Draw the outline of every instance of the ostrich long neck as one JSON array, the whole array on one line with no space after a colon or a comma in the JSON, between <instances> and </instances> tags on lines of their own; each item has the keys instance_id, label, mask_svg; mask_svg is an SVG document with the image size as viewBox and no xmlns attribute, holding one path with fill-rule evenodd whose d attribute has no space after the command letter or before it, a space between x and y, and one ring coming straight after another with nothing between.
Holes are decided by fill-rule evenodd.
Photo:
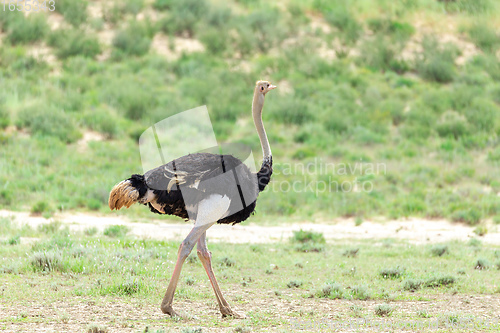
<instances>
[{"instance_id":1,"label":"ostrich long neck","mask_svg":"<svg viewBox=\"0 0 500 333\"><path fill-rule=\"evenodd\" d=\"M262 111L264 103L264 95L258 91L258 86L255 89L252 106L252 111L254 123L259 136L263 153L263 157L264 161L269 161L272 157L271 149L269 143L263 123L262 118Z\"/></svg>"}]
</instances>

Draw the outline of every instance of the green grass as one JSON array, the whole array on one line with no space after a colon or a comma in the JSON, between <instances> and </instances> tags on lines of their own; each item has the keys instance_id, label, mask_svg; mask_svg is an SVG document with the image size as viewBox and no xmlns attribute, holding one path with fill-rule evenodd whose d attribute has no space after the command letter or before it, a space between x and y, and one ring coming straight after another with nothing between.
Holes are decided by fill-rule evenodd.
<instances>
[{"instance_id":1,"label":"green grass","mask_svg":"<svg viewBox=\"0 0 500 333\"><path fill-rule=\"evenodd\" d=\"M441 245L448 247L447 255L438 257L429 255L428 246L396 242L388 247L368 241L344 241L325 244L323 252L296 252L285 243L251 245L215 243L210 245L214 262L223 264L213 265L220 284L230 303L250 316L242 325L253 324L256 329L271 325L273 315L257 310L249 311L254 301L263 298L276 302L313 302L317 298L331 305L344 304L352 309L345 315L362 316L400 317L399 302L431 299L456 295L460 297L472 294L491 295L496 298L498 269L490 262L498 262L499 247L486 245L478 249L461 242L449 242ZM2 235L8 238L16 236L37 238L37 243L25 242L10 244L0 241L0 277L8 284L23 281L3 295L2 302L21 304L26 301L49 302L57 300L65 304L73 299L84 300L88 304L112 301L114 304L133 303L134 311L142 311L138 305L157 308L176 259L178 242L142 240L125 236L119 239L103 238L96 234L66 232L57 222L35 230L27 230L16 224L2 221ZM217 306L205 270L198 260L184 265L174 304L188 302L186 308L194 315L198 315L197 309ZM330 308L314 308L314 315L308 313L306 309L285 314L286 318L307 315L322 317ZM342 251L347 245L356 246L363 255L355 257L342 256ZM430 307L424 314L415 314L418 318L437 317L443 315ZM152 319L143 321L132 319L136 329L157 323ZM185 327L185 321L161 320L167 327ZM269 274L265 271L271 264L280 267ZM388 278L389 273L381 275L384 270L401 273ZM287 321L272 324L285 329ZM110 328L123 323L119 321L107 324ZM411 262L402 274L401 265ZM226 325L234 325L242 323L230 321ZM54 319L49 316L45 321L49 323ZM115 315L111 307L108 315ZM25 321L30 322L35 318L28 317ZM457 276L458 269L465 273ZM12 317L2 319L12 322ZM387 303L395 300L399 303ZM231 258L225 257L230 252Z\"/></svg>"}]
</instances>

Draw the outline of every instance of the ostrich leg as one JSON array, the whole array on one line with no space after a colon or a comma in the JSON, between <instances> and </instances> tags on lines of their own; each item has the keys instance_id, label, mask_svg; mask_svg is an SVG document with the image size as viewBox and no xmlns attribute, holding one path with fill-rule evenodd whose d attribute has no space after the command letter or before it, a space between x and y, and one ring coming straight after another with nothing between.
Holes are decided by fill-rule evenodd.
<instances>
[{"instance_id":1,"label":"ostrich leg","mask_svg":"<svg viewBox=\"0 0 500 333\"><path fill-rule=\"evenodd\" d=\"M181 244L178 251L178 255L176 264L169 284L161 305L162 312L171 316L175 316L180 317L179 314L174 311L172 307L173 298L182 268L184 262L191 252L194 246L201 235L205 233L208 228L214 224L214 223L199 226L195 226Z\"/></svg>"},{"instance_id":2,"label":"ostrich leg","mask_svg":"<svg viewBox=\"0 0 500 333\"><path fill-rule=\"evenodd\" d=\"M170 282L160 307L163 313L173 316L180 316L172 309L172 304L175 291L181 271L183 263L190 253L198 240L207 230L227 212L230 204L230 200L228 197L216 194L212 194L211 196L199 202L196 220L195 224L193 228L186 238L181 244L179 248L177 260Z\"/></svg>"},{"instance_id":3,"label":"ostrich leg","mask_svg":"<svg viewBox=\"0 0 500 333\"><path fill-rule=\"evenodd\" d=\"M216 296L217 300L221 313L223 317L230 316L240 319L246 318L247 317L243 314L238 313L232 310L227 302L224 298L220 289L217 281L214 274L211 263L211 253L208 249L206 242L206 232L204 232L198 240L197 247L197 254L204 267L206 271Z\"/></svg>"}]
</instances>

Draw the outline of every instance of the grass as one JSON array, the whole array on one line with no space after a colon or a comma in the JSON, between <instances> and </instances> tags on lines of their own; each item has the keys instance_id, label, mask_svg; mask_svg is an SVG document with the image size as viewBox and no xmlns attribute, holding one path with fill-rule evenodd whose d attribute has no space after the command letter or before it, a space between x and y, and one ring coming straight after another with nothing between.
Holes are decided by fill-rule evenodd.
<instances>
[{"instance_id":1,"label":"grass","mask_svg":"<svg viewBox=\"0 0 500 333\"><path fill-rule=\"evenodd\" d=\"M273 316L258 308L248 312L254 299L266 298L275 303L288 302L310 303L320 298L329 303L327 308L316 307L312 315L304 304L300 312L289 311L284 315L287 319L304 316L320 317L329 312L335 304L344 304L346 311L338 316L371 317L387 316L394 317L400 316L393 304L387 305L388 300L395 299L399 302L447 296L477 294L496 295L498 269L475 269L472 264L479 257L483 261L496 262L495 251L500 252L499 247L484 245L478 252L472 247L459 241L442 244L448 248L448 255L439 257L429 255L427 246L395 242L389 247L374 244L370 240L351 243L364 255L349 259L342 255L345 243L324 244L324 252L299 252L291 250L288 243L258 244L253 249L247 244L210 243L214 262L227 262L227 253L237 265L214 265L215 273L230 304L246 312L249 317L248 321L228 321L225 325L251 326L257 329L272 326L285 329L288 321L273 322ZM22 278L23 283L3 294L3 302L16 305L28 301L35 301L44 306L56 300L65 304L73 299L85 299L86 305L110 301L116 304L130 304L135 311L158 311L159 296L165 291L166 279L171 274L177 253L178 242L145 240L124 236L119 239L69 232L61 225L49 224L36 230L26 230L16 224L3 221L2 234L9 238L17 236L38 238L37 243L23 242L12 245L0 241L0 276L7 286ZM182 304L191 313L198 315L197 309L217 306L207 276L200 262L185 263L173 305ZM381 278L380 272L386 265L392 272L410 259L413 264L404 271L403 280ZM162 320L162 329L184 329L187 325L185 321ZM156 323L150 320L143 321L131 316L128 322L135 325L134 329L141 330ZM67 320L71 325L73 313L61 313L54 317L47 317L46 322ZM115 322L106 322L107 329L111 330L123 324L118 317ZM441 314L429 309L425 316L416 314L416 318L436 317ZM346 261L355 261L356 269L354 274L345 274L351 267ZM267 275L265 269L272 264L280 268ZM466 274L455 277L457 269L464 269ZM29 316L23 319L29 323L37 319ZM371 302L382 303L371 310ZM4 320L15 320L9 315ZM108 308L110 316L114 309Z\"/></svg>"}]
</instances>

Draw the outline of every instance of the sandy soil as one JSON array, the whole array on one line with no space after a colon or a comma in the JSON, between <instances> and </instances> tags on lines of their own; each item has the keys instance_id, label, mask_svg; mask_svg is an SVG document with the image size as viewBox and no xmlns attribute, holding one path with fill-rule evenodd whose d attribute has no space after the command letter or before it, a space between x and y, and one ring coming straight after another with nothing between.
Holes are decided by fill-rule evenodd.
<instances>
[{"instance_id":1,"label":"sandy soil","mask_svg":"<svg viewBox=\"0 0 500 333\"><path fill-rule=\"evenodd\" d=\"M346 239L372 239L379 240L390 238L405 240L415 244L435 243L456 240L466 241L472 237L477 236L473 233L474 228L464 224L454 223L443 220L427 220L411 218L406 220L379 222L364 221L360 226L355 226L354 222L349 219L328 223L312 223L308 222L271 226L261 226L255 223L249 222L233 226L227 225L215 225L209 230L207 235L210 241L236 243L267 243L287 240L295 230L309 230L323 233L327 241L336 241ZM74 231L81 231L90 227L96 227L101 231L108 226L119 224L128 226L133 234L140 238L164 240L179 240L184 238L192 227L190 223L178 223L166 222L160 219L152 219L150 223L136 222L122 216L101 216L84 213L68 213L58 214L49 219L38 216L32 216L26 212L14 212L0 209L0 217L14 216L17 223L22 224L28 224L33 227L56 220L61 222ZM500 244L500 229L496 226L490 226L487 235L480 237L483 242L493 244Z\"/></svg>"},{"instance_id":2,"label":"sandy soil","mask_svg":"<svg viewBox=\"0 0 500 333\"><path fill-rule=\"evenodd\" d=\"M323 299L293 299L271 295L250 293L244 296L248 303L236 306L237 311L247 313L251 312L272 314L272 323L256 320L221 319L216 305L215 300L195 301L176 299L176 309L181 313L190 317L179 322L162 314L157 304L133 298L126 302L110 297L105 297L98 301L83 297L75 297L69 302L65 300L53 302L27 302L13 306L0 302L0 312L9 318L22 316L31 317L30 322L16 322L3 329L2 332L86 332L85 328L91 325L106 328L106 332L155 332L160 329L170 332L184 332L187 327L201 327L203 332L325 332L329 331L344 332L409 332L416 331L434 332L438 331L455 332L482 332L486 330L470 328L472 319L475 324L494 325L498 328L500 324L500 296L486 296L440 295L430 296L427 301L415 301L391 302L394 311L391 317L374 317L374 307L385 302L379 301L335 300ZM408 327L404 330L398 329L403 325L418 324L424 329L418 330ZM234 303L233 295L242 291L227 290L230 302ZM419 310L429 313L430 318L418 318ZM448 322L450 316L456 316L458 322L452 323ZM253 330L236 330L237 326L251 328ZM352 309L355 305L360 309L357 316Z\"/></svg>"}]
</instances>

